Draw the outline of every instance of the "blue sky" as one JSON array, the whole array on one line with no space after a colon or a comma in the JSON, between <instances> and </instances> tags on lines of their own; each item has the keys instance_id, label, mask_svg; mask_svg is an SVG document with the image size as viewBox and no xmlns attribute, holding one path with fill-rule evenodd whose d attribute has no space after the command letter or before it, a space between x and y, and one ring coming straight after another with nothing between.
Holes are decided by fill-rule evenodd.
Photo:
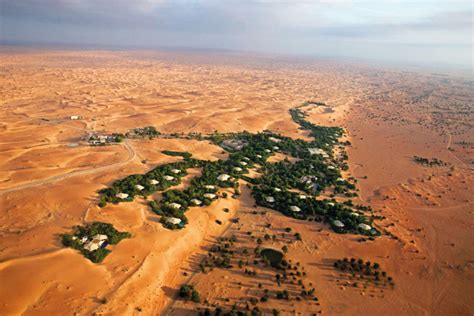
<instances>
[{"instance_id":1,"label":"blue sky","mask_svg":"<svg viewBox=\"0 0 474 316\"><path fill-rule=\"evenodd\" d=\"M18 42L115 45L125 47L171 47L210 48L285 54L355 58L410 64L456 65L465 68L472 68L473 20L473 6L471 1L457 0L427 0L357 1L335 0L317 1L223 0L217 1L111 0L0 0L0 39L4 42Z\"/></svg>"}]
</instances>

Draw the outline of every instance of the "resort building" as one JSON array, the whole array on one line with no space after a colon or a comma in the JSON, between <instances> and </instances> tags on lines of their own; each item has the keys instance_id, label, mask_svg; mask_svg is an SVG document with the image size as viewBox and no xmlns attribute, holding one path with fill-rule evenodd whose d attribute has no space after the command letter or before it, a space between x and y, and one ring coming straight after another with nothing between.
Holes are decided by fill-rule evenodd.
<instances>
[{"instance_id":1,"label":"resort building","mask_svg":"<svg viewBox=\"0 0 474 316\"><path fill-rule=\"evenodd\" d=\"M215 188L215 186L213 185L205 185L204 188L210 190L214 190Z\"/></svg>"},{"instance_id":2,"label":"resort building","mask_svg":"<svg viewBox=\"0 0 474 316\"><path fill-rule=\"evenodd\" d=\"M177 209L181 208L181 204L176 203L172 202L174 203L170 203L169 206L173 208Z\"/></svg>"},{"instance_id":3,"label":"resort building","mask_svg":"<svg viewBox=\"0 0 474 316\"><path fill-rule=\"evenodd\" d=\"M344 224L339 220L334 220L333 223L334 226L338 228L343 228L344 226Z\"/></svg>"},{"instance_id":4,"label":"resort building","mask_svg":"<svg viewBox=\"0 0 474 316\"><path fill-rule=\"evenodd\" d=\"M230 176L231 175L226 174L222 174L220 175L216 178L220 181L225 181L229 180Z\"/></svg>"},{"instance_id":5,"label":"resort building","mask_svg":"<svg viewBox=\"0 0 474 316\"><path fill-rule=\"evenodd\" d=\"M155 185L159 184L159 181L155 180L156 179L151 179L149 182L150 184Z\"/></svg>"},{"instance_id":6,"label":"resort building","mask_svg":"<svg viewBox=\"0 0 474 316\"><path fill-rule=\"evenodd\" d=\"M100 248L105 242L108 238L107 235L100 234L96 234L90 242L88 242L84 245L84 249L85 249L89 251L94 251Z\"/></svg>"},{"instance_id":7,"label":"resort building","mask_svg":"<svg viewBox=\"0 0 474 316\"><path fill-rule=\"evenodd\" d=\"M168 181L173 181L175 178L174 177L169 175L165 175L163 178Z\"/></svg>"},{"instance_id":8,"label":"resort building","mask_svg":"<svg viewBox=\"0 0 474 316\"><path fill-rule=\"evenodd\" d=\"M166 219L166 222L174 225L179 225L182 221L181 219L174 217L170 217Z\"/></svg>"},{"instance_id":9,"label":"resort building","mask_svg":"<svg viewBox=\"0 0 474 316\"><path fill-rule=\"evenodd\" d=\"M361 229L367 231L371 229L372 227L364 223L361 223L357 226Z\"/></svg>"},{"instance_id":10,"label":"resort building","mask_svg":"<svg viewBox=\"0 0 474 316\"><path fill-rule=\"evenodd\" d=\"M182 170L176 169L172 169L171 172L175 174L179 174L181 171Z\"/></svg>"},{"instance_id":11,"label":"resort building","mask_svg":"<svg viewBox=\"0 0 474 316\"><path fill-rule=\"evenodd\" d=\"M119 193L115 195L117 198L122 199L127 199L129 196L129 194L125 193Z\"/></svg>"},{"instance_id":12,"label":"resort building","mask_svg":"<svg viewBox=\"0 0 474 316\"><path fill-rule=\"evenodd\" d=\"M141 185L137 184L136 186L135 184L135 188L140 191L142 191L145 187Z\"/></svg>"},{"instance_id":13,"label":"resort building","mask_svg":"<svg viewBox=\"0 0 474 316\"><path fill-rule=\"evenodd\" d=\"M293 206L295 205L291 206L290 205L290 210L294 212L301 212L301 209L297 206Z\"/></svg>"},{"instance_id":14,"label":"resort building","mask_svg":"<svg viewBox=\"0 0 474 316\"><path fill-rule=\"evenodd\" d=\"M191 203L197 206L201 205L202 203L203 202L197 199L191 199Z\"/></svg>"},{"instance_id":15,"label":"resort building","mask_svg":"<svg viewBox=\"0 0 474 316\"><path fill-rule=\"evenodd\" d=\"M265 199L266 201L270 203L274 203L275 201L274 197L270 196L267 196Z\"/></svg>"},{"instance_id":16,"label":"resort building","mask_svg":"<svg viewBox=\"0 0 474 316\"><path fill-rule=\"evenodd\" d=\"M210 193L206 193L203 195L205 198L212 199L216 198L216 194Z\"/></svg>"}]
</instances>

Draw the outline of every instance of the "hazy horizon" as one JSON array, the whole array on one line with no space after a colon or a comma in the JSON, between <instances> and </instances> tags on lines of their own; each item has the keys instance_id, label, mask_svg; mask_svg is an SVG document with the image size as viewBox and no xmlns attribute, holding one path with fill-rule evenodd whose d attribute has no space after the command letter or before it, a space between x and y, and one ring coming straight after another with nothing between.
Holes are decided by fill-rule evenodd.
<instances>
[{"instance_id":1,"label":"hazy horizon","mask_svg":"<svg viewBox=\"0 0 474 316\"><path fill-rule=\"evenodd\" d=\"M0 41L4 44L28 44L47 45L58 44L80 46L163 49L183 48L198 50L221 50L309 57L345 58L359 60L371 60L384 63L417 66L457 67L468 70L473 68L472 44L473 40L472 23L472 5L470 1L455 1L448 3L436 0L411 2L403 0L391 1L300 1L296 2L274 1L174 1L141 0L132 2L121 1L28 0L24 1L0 0L1 8Z\"/></svg>"}]
</instances>

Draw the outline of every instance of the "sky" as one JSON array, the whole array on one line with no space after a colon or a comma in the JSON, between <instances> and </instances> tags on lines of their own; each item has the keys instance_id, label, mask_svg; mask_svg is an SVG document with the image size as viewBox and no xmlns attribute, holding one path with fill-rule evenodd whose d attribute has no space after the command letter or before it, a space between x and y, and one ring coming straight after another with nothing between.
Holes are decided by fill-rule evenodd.
<instances>
[{"instance_id":1,"label":"sky","mask_svg":"<svg viewBox=\"0 0 474 316\"><path fill-rule=\"evenodd\" d=\"M0 0L0 42L6 44L26 43L113 46L128 48L163 48L218 49L316 57L337 57L416 65L436 65L461 67L467 69L473 69L473 2L463 0L323 0L317 1L263 0L61 0Z\"/></svg>"}]
</instances>

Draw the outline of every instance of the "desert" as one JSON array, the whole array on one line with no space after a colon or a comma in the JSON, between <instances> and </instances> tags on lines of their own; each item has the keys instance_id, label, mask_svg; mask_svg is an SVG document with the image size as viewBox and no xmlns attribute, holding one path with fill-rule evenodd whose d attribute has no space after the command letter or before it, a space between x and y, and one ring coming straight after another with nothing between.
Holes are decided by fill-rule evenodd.
<instances>
[{"instance_id":1,"label":"desert","mask_svg":"<svg viewBox=\"0 0 474 316\"><path fill-rule=\"evenodd\" d=\"M291 315L327 314L332 315L472 315L474 311L474 241L472 237L474 202L474 136L473 81L464 74L441 75L423 70L405 70L394 67L373 67L360 63L240 54L138 50L134 51L43 49L2 48L0 54L0 207L0 315L185 315L234 312ZM95 263L75 240L65 247L63 235L74 234L74 226L87 227L98 221L130 234L116 243L108 233L107 253ZM318 169L320 191L293 184L298 168ZM282 254L284 263L274 264L261 253L268 248ZM151 126L158 134L131 137L130 131ZM330 154L327 158L306 152L316 144ZM294 201L296 208L271 206L282 199ZM91 135L109 137L103 145L91 144ZM199 193L199 205L180 201ZM204 184L215 186L205 197L200 192ZM148 185L153 171L155 184ZM368 274L359 275L361 265ZM133 175L134 179L116 184Z\"/></svg>"}]
</instances>

